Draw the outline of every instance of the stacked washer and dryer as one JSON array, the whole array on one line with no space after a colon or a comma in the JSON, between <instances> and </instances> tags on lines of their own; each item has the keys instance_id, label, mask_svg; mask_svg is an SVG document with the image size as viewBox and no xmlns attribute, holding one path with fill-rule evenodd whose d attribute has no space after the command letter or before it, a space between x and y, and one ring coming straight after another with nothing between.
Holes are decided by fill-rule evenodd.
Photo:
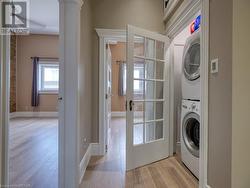
<instances>
[{"instance_id":1,"label":"stacked washer and dryer","mask_svg":"<svg viewBox=\"0 0 250 188\"><path fill-rule=\"evenodd\" d=\"M181 157L183 162L189 169L198 179L199 175L199 157L200 149L199 151L200 139L200 32L198 28L187 40L184 47L182 63L182 98L181 121Z\"/></svg>"}]
</instances>

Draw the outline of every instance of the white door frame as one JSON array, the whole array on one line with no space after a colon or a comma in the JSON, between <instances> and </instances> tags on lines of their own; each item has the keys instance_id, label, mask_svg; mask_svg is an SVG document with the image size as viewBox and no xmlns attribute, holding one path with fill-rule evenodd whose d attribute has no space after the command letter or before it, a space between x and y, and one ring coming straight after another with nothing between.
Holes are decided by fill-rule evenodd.
<instances>
[{"instance_id":1,"label":"white door frame","mask_svg":"<svg viewBox=\"0 0 250 188\"><path fill-rule=\"evenodd\" d=\"M95 149L98 150L94 153L97 155L105 155L107 142L107 131L106 118L105 114L107 114L106 111L106 100L105 96L107 92L105 87L107 82L107 72L106 59L106 55L105 51L106 51L105 45L106 45L108 41L126 42L126 30L110 29L96 29L96 31L99 37L99 139L98 148Z\"/></svg>"},{"instance_id":2,"label":"white door frame","mask_svg":"<svg viewBox=\"0 0 250 188\"><path fill-rule=\"evenodd\" d=\"M83 2L80 0L59 0L59 17L60 23L59 46L60 52L59 56L60 62L60 74L61 78L60 81L59 98L61 98L59 105L59 154L58 152L59 159L58 170L59 174L58 181L58 186L61 188L65 188L70 187L75 188L79 187L79 166L80 162L79 157L79 145L78 141L79 135L79 114L78 102L79 98L78 91L78 66L80 59L80 13ZM4 185L8 184L8 135L9 103L9 75L10 53L10 36L0 36L1 48L0 54L4 56L0 58L1 63L0 72L1 70L0 95L0 135L1 133L0 147L1 151L0 156L0 184Z\"/></svg>"},{"instance_id":3,"label":"white door frame","mask_svg":"<svg viewBox=\"0 0 250 188\"><path fill-rule=\"evenodd\" d=\"M209 69L209 0L193 0L183 6L182 9L177 12L169 21L167 25L166 32L169 38L173 40L175 36L177 36L187 25L189 23L194 19L196 15L200 9L202 17L201 28L201 65L201 107L200 130L201 135L200 146L199 183L199 188L208 188L207 176L208 170L208 109L208 91ZM171 70L171 89L172 91L171 100L174 101L174 94L173 96L174 88L174 82L173 61L172 59ZM171 107L171 117L173 117L174 110L174 106L173 102L172 102ZM173 118L170 123L173 124Z\"/></svg>"}]
</instances>

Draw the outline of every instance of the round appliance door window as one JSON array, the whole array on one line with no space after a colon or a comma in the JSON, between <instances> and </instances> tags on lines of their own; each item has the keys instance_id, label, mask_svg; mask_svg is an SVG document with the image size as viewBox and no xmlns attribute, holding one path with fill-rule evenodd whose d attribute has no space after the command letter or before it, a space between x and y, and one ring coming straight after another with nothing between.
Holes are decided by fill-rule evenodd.
<instances>
[{"instance_id":1,"label":"round appliance door window","mask_svg":"<svg viewBox=\"0 0 250 188\"><path fill-rule=\"evenodd\" d=\"M195 157L199 157L199 152L200 134L200 119L198 114L194 113L190 113L186 115L183 121L182 134L185 145L191 154L195 156Z\"/></svg>"},{"instance_id":2,"label":"round appliance door window","mask_svg":"<svg viewBox=\"0 0 250 188\"><path fill-rule=\"evenodd\" d=\"M199 43L195 43L191 45L190 46L187 51L184 58L184 73L186 78L191 81L198 79L200 76L200 45Z\"/></svg>"}]
</instances>

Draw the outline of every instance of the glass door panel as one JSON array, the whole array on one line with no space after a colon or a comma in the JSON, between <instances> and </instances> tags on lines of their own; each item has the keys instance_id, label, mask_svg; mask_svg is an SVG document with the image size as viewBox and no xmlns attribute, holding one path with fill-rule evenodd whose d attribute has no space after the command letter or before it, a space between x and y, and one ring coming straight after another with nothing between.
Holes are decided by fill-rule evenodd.
<instances>
[{"instance_id":1,"label":"glass door panel","mask_svg":"<svg viewBox=\"0 0 250 188\"><path fill-rule=\"evenodd\" d=\"M127 58L127 95L126 95L128 103L127 118L127 135L126 139L127 147L126 153L127 165L127 170L161 159L168 156L168 142L169 144L168 134L164 132L168 120L163 117L170 117L164 115L165 110L164 109L169 102L165 99L165 90L164 83L166 82L165 73L167 66L165 66L165 50L168 38L165 36L138 28L131 26L128 27Z\"/></svg>"},{"instance_id":2,"label":"glass door panel","mask_svg":"<svg viewBox=\"0 0 250 188\"><path fill-rule=\"evenodd\" d=\"M134 54L133 77L133 87L134 105L133 109L134 113L133 120L134 118L133 139L133 143L136 145L154 141L159 138L162 138L163 132L161 125L157 120L163 121L163 112L164 96L163 98L164 90L164 43L153 39L143 37L143 36L136 35L134 38Z\"/></svg>"}]
</instances>

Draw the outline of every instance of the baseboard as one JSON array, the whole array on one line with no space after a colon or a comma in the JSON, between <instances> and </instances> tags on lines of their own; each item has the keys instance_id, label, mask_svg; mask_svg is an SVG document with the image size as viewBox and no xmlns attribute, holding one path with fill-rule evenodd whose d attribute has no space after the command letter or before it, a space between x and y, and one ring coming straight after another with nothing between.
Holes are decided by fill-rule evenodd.
<instances>
[{"instance_id":1,"label":"baseboard","mask_svg":"<svg viewBox=\"0 0 250 188\"><path fill-rule=\"evenodd\" d=\"M208 185L207 184L205 188L210 188L212 187Z\"/></svg>"},{"instance_id":2,"label":"baseboard","mask_svg":"<svg viewBox=\"0 0 250 188\"><path fill-rule=\"evenodd\" d=\"M12 119L10 118L25 117L58 117L58 112L32 112L29 111L25 112L16 112L10 113L9 118Z\"/></svg>"},{"instance_id":3,"label":"baseboard","mask_svg":"<svg viewBox=\"0 0 250 188\"><path fill-rule=\"evenodd\" d=\"M176 142L176 152L180 152L181 150L181 142Z\"/></svg>"},{"instance_id":4,"label":"baseboard","mask_svg":"<svg viewBox=\"0 0 250 188\"><path fill-rule=\"evenodd\" d=\"M126 117L126 112L124 111L113 111L115 112L111 112L111 117Z\"/></svg>"},{"instance_id":5,"label":"baseboard","mask_svg":"<svg viewBox=\"0 0 250 188\"><path fill-rule=\"evenodd\" d=\"M101 151L100 144L98 143L92 143L91 146L92 144L92 148L91 155L94 156L98 156L103 155Z\"/></svg>"},{"instance_id":6,"label":"baseboard","mask_svg":"<svg viewBox=\"0 0 250 188\"><path fill-rule=\"evenodd\" d=\"M81 184L83 178L87 167L91 157L92 153L92 144L89 144L88 148L85 154L80 163L79 171L80 169L79 175L80 179L79 180L79 184Z\"/></svg>"}]
</instances>

